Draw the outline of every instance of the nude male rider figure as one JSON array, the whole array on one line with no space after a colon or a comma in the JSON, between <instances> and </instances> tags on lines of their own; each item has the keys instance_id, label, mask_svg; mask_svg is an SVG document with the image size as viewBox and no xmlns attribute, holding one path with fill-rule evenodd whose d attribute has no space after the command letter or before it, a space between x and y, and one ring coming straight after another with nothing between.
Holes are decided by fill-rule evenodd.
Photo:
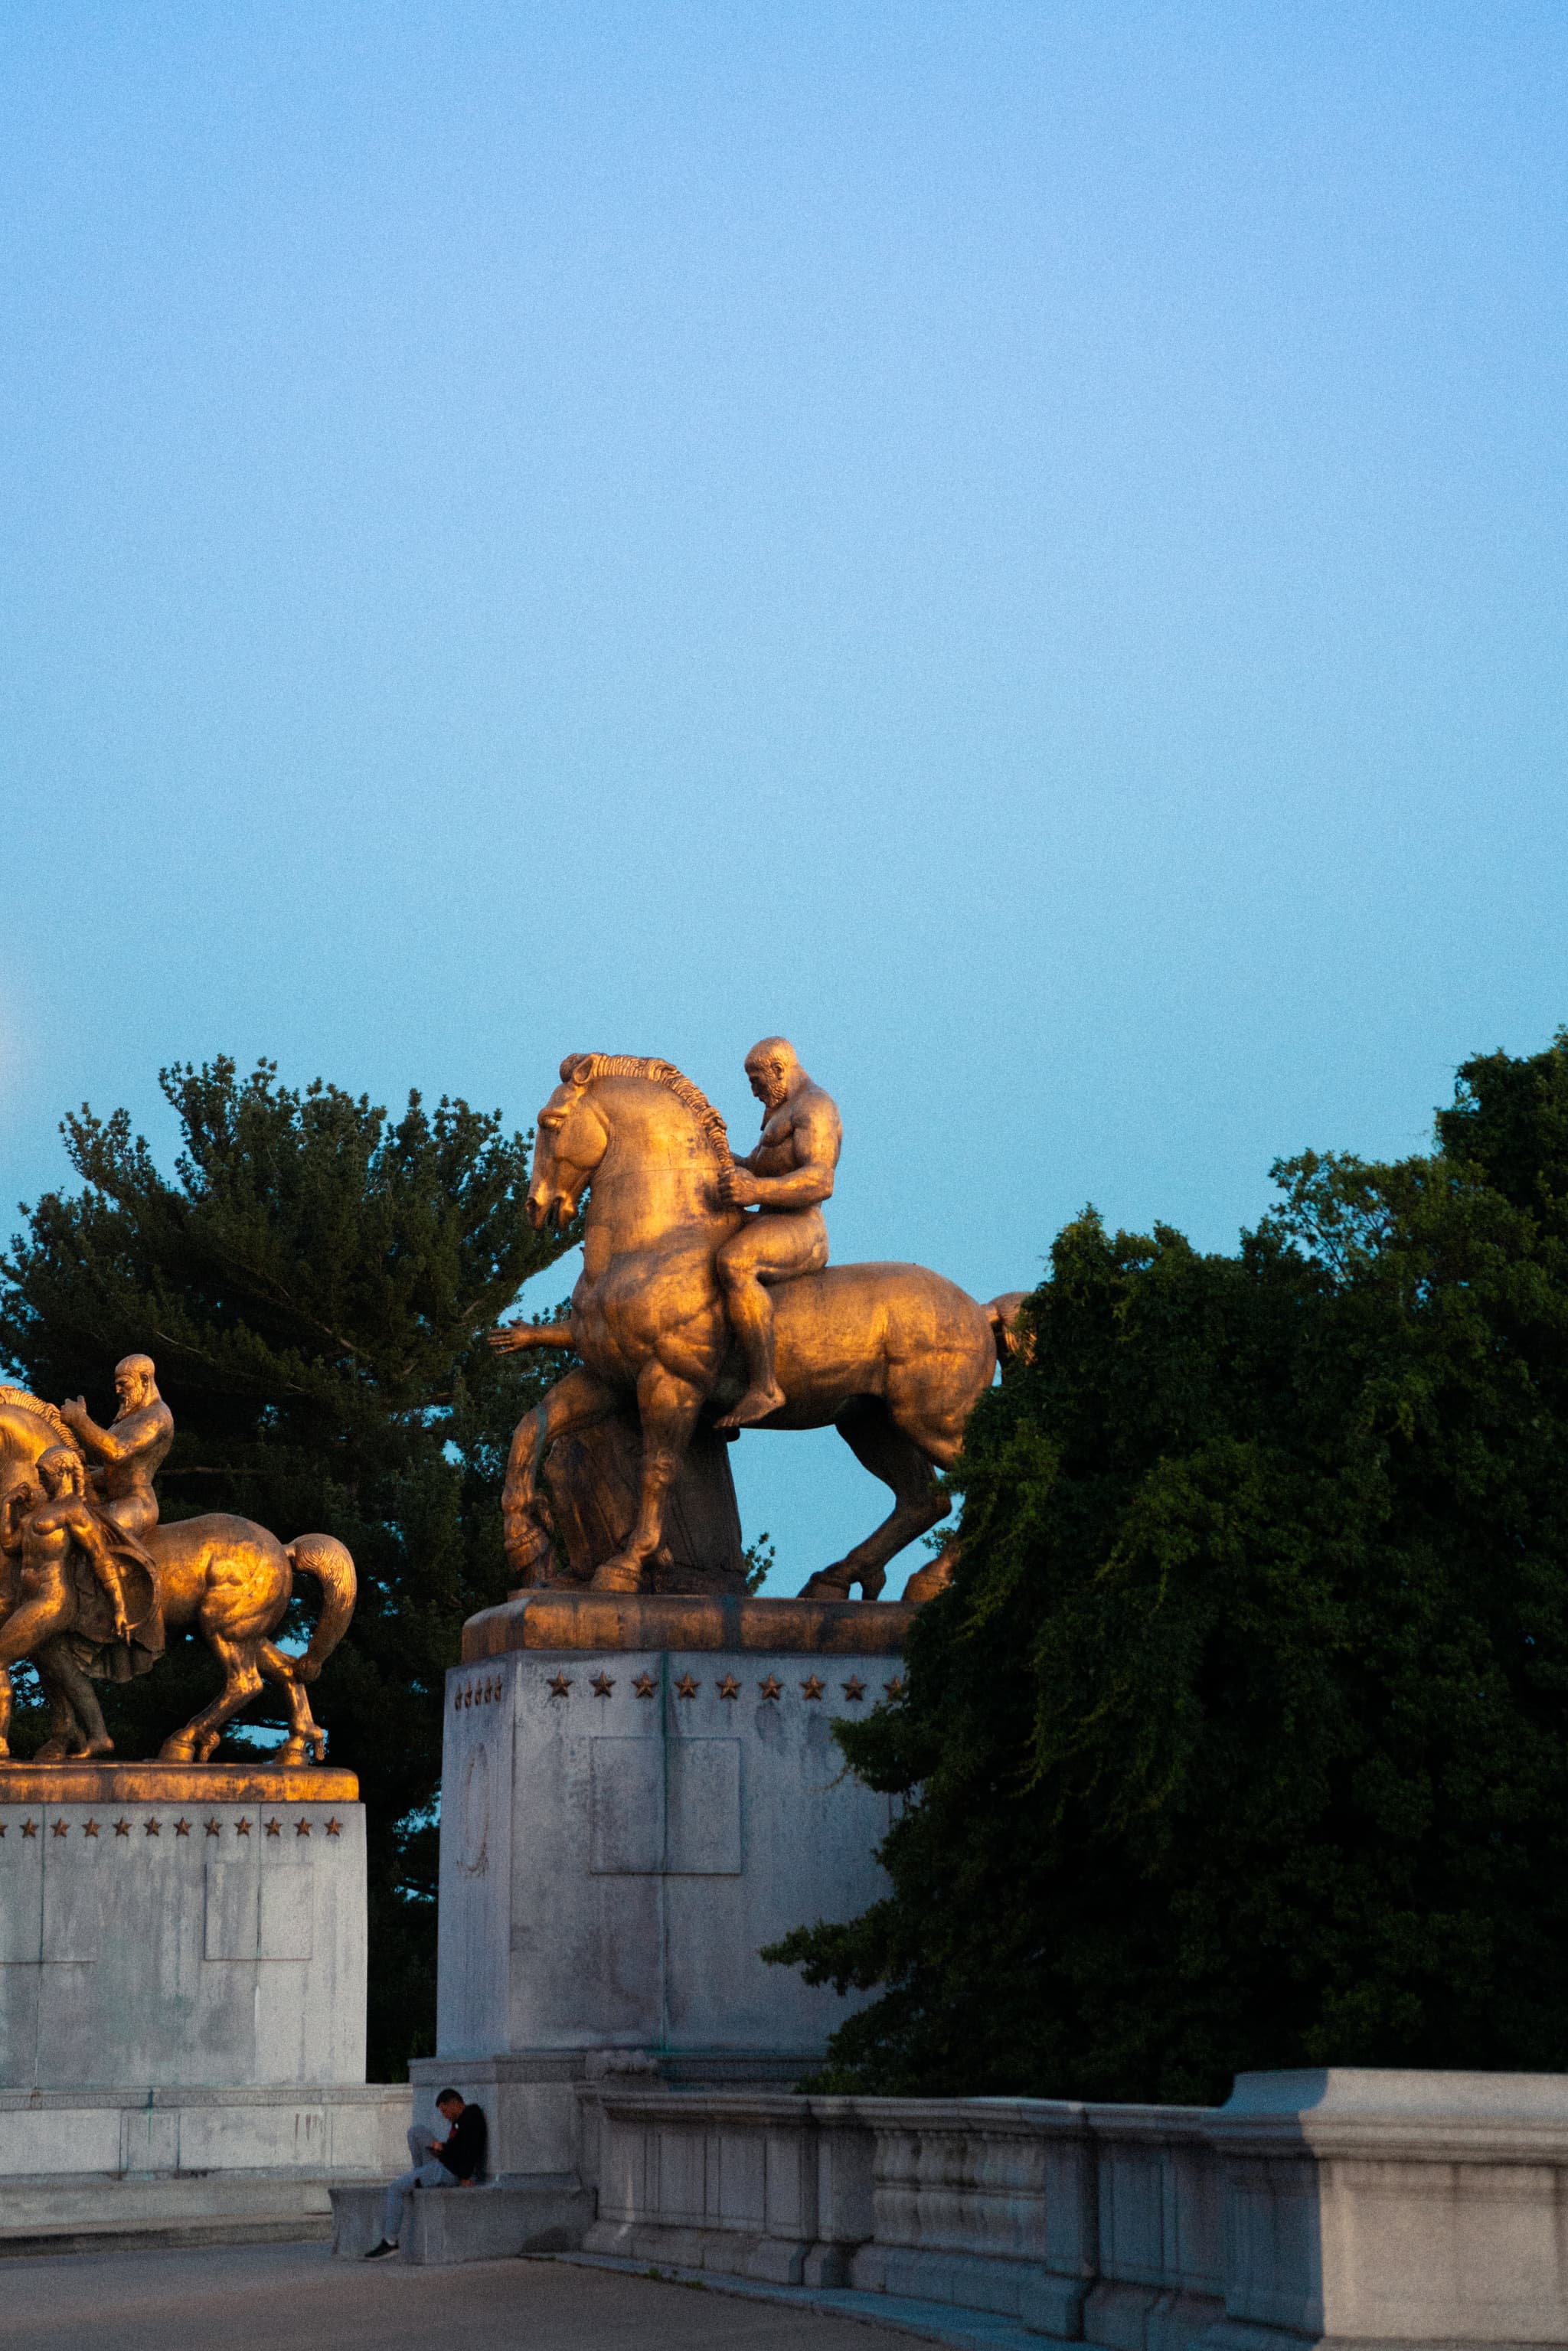
<instances>
[{"instance_id":1,"label":"nude male rider figure","mask_svg":"<svg viewBox=\"0 0 1568 2351\"><path fill-rule=\"evenodd\" d=\"M61 1416L98 1467L92 1474L104 1512L125 1532L139 1541L158 1523L159 1509L152 1480L170 1449L174 1430L172 1414L157 1390L153 1360L144 1353L131 1353L117 1364L114 1377L120 1405L111 1428L102 1429L92 1420L81 1396L60 1406Z\"/></svg>"},{"instance_id":2,"label":"nude male rider figure","mask_svg":"<svg viewBox=\"0 0 1568 2351\"><path fill-rule=\"evenodd\" d=\"M841 1120L833 1100L809 1077L787 1040L771 1036L752 1048L744 1063L752 1090L765 1108L761 1140L747 1156L737 1160L724 1185L724 1196L730 1205L760 1209L715 1255L732 1330L746 1353L747 1389L733 1410L718 1418L719 1427L740 1427L763 1420L787 1402L774 1374L774 1312L766 1287L825 1267L830 1249L821 1205L831 1196L841 1144Z\"/></svg>"}]
</instances>

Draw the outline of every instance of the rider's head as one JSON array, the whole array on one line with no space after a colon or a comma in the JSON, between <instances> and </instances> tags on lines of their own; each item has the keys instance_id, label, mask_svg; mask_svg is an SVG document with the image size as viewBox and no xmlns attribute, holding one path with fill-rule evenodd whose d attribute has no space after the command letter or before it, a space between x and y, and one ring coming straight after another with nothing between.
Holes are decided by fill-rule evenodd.
<instances>
[{"instance_id":1,"label":"rider's head","mask_svg":"<svg viewBox=\"0 0 1568 2351\"><path fill-rule=\"evenodd\" d=\"M752 1092L770 1113L788 1097L800 1066L792 1045L785 1039L776 1036L764 1039L747 1054L745 1067Z\"/></svg>"},{"instance_id":2,"label":"rider's head","mask_svg":"<svg viewBox=\"0 0 1568 2351\"><path fill-rule=\"evenodd\" d=\"M138 1409L158 1397L153 1360L146 1353L133 1353L121 1359L115 1367L114 1381L122 1413Z\"/></svg>"},{"instance_id":3,"label":"rider's head","mask_svg":"<svg viewBox=\"0 0 1568 2351\"><path fill-rule=\"evenodd\" d=\"M81 1493L85 1483L85 1472L81 1458L69 1447L50 1447L38 1458L37 1468L47 1493L51 1499L58 1499L64 1492Z\"/></svg>"}]
</instances>

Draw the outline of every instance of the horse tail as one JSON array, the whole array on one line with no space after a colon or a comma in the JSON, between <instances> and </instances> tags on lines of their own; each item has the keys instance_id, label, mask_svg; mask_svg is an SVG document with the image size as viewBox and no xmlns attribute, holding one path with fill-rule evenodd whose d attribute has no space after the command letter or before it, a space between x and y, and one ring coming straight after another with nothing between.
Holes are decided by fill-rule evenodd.
<instances>
[{"instance_id":1,"label":"horse tail","mask_svg":"<svg viewBox=\"0 0 1568 2351\"><path fill-rule=\"evenodd\" d=\"M1019 1314L1030 1293L1019 1291L1003 1294L987 1303L983 1310L990 1322L998 1361L1004 1372L1016 1361L1030 1362L1033 1353L1033 1333L1027 1327L1019 1328Z\"/></svg>"},{"instance_id":2,"label":"horse tail","mask_svg":"<svg viewBox=\"0 0 1568 2351\"><path fill-rule=\"evenodd\" d=\"M340 1541L326 1533L307 1533L285 1547L292 1567L313 1577L321 1588L321 1610L306 1652L295 1661L295 1673L302 1682L313 1682L346 1632L353 1613L357 1593L357 1577L351 1555Z\"/></svg>"}]
</instances>

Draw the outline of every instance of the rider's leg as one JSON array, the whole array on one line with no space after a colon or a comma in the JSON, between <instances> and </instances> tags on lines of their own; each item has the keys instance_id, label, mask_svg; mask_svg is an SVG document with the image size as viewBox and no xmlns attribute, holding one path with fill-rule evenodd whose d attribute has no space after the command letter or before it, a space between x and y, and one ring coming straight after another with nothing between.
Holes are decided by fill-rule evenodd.
<instances>
[{"instance_id":1,"label":"rider's leg","mask_svg":"<svg viewBox=\"0 0 1568 2351\"><path fill-rule=\"evenodd\" d=\"M819 1216L766 1214L750 1219L716 1253L716 1268L722 1286L731 1330L742 1350L747 1366L747 1389L734 1407L716 1420L719 1428L740 1427L762 1421L788 1401L776 1378L774 1311L764 1284L785 1280L819 1269L826 1260L826 1247Z\"/></svg>"},{"instance_id":2,"label":"rider's leg","mask_svg":"<svg viewBox=\"0 0 1568 2351\"><path fill-rule=\"evenodd\" d=\"M547 1450L559 1437L606 1418L616 1409L618 1399L612 1388L583 1366L568 1373L518 1424L511 1440L502 1499L503 1536L505 1554L521 1583L528 1583L549 1550L549 1537L535 1513L538 1474Z\"/></svg>"},{"instance_id":3,"label":"rider's leg","mask_svg":"<svg viewBox=\"0 0 1568 2351\"><path fill-rule=\"evenodd\" d=\"M597 1569L591 1582L596 1589L634 1591L641 1588L643 1563L657 1551L662 1536L665 1497L683 1461L703 1398L703 1391L669 1371L655 1359L639 1375L637 1395L643 1453L641 1494L638 1518L621 1552Z\"/></svg>"}]
</instances>

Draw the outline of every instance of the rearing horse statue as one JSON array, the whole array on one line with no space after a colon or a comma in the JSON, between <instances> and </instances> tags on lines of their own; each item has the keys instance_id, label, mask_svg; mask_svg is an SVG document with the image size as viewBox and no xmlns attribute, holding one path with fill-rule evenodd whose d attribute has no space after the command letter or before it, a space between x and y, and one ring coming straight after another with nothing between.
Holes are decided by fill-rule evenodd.
<instances>
[{"instance_id":1,"label":"rearing horse statue","mask_svg":"<svg viewBox=\"0 0 1568 2351\"><path fill-rule=\"evenodd\" d=\"M562 1062L561 1081L539 1114L527 1212L534 1227L566 1226L587 1193L583 1266L566 1323L513 1327L493 1336L498 1347L570 1347L581 1359L519 1424L512 1440L503 1499L505 1548L520 1583L541 1582L551 1547L537 1499L539 1472L551 1443L636 1401L643 1452L640 1510L621 1552L599 1564L591 1581L597 1590L636 1591L661 1541L665 1498L699 1417L730 1409L746 1385L746 1362L729 1329L714 1255L742 1226L745 1213L725 1200L731 1155L722 1115L674 1066L659 1059L582 1053ZM785 1431L834 1425L862 1465L892 1488L895 1506L886 1520L843 1558L810 1577L805 1595L877 1598L889 1559L950 1510L935 1473L958 1458L967 1416L992 1380L1019 1298L981 1305L946 1279L915 1264L865 1263L825 1268L775 1287L776 1376L787 1402L758 1426ZM952 1545L911 1580L905 1597L922 1600L951 1581Z\"/></svg>"}]
</instances>

